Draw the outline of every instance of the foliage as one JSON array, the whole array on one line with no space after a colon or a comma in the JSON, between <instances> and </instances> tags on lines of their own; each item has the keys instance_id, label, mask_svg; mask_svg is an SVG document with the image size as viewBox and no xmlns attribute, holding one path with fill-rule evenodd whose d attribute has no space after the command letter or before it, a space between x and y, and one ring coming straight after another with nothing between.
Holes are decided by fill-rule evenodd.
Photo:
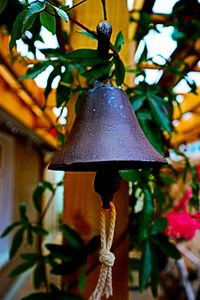
<instances>
[{"instance_id":1,"label":"foliage","mask_svg":"<svg viewBox=\"0 0 200 300\"><path fill-rule=\"evenodd\" d=\"M57 276L73 274L76 271L80 273L79 287L81 292L83 292L85 285L85 266L89 256L96 252L100 245L100 240L99 236L93 236L86 244L77 231L65 224L61 224L59 230L63 235L64 241L64 245L49 243L45 243L44 246L46 250L44 255L41 247L40 252L26 252L20 254L21 263L11 271L10 276L18 276L27 270L32 269L33 275L33 285L36 290L41 289L41 287L45 285L47 289L46 293L41 292L32 294L23 299L51 299L55 297L54 299L83 299L82 297L71 293L70 290L62 291L54 285L49 283L47 269L53 274ZM62 183L58 182L55 186L48 182L40 182L35 189L33 195L33 205L38 212L40 212L40 218L38 222L33 222L28 218L26 204L21 204L19 208L19 220L8 226L1 235L1 237L5 237L13 231L15 230L10 251L10 258L13 258L23 246L27 238L28 245L33 245L34 240L39 241L38 236L45 236L51 233L43 227L42 222L46 211L46 207L42 212L42 205L41 198L46 190L50 190L53 196L57 189ZM48 200L51 201L52 197ZM51 292L49 290L49 284L50 288Z\"/></svg>"},{"instance_id":2,"label":"foliage","mask_svg":"<svg viewBox=\"0 0 200 300\"><path fill-rule=\"evenodd\" d=\"M59 75L60 78L56 92L56 107L64 107L73 95L77 96L76 110L78 110L83 94L92 87L95 80L109 79L117 86L122 86L125 76L125 72L134 73L137 79L143 77L136 86L124 86L133 109L144 132L152 145L162 154L167 156L169 151L170 139L174 129L172 125L173 103L177 100L171 85L165 84L164 88L159 84L147 84L146 75L142 65L147 62L154 62L154 58L148 57L148 49L146 43L135 68L125 68L124 64L120 57L120 51L124 43L122 31L118 33L114 43L110 45L109 55L102 57L96 49L80 49L69 52L65 50L68 42L65 33L60 31L60 21L67 22L70 17L68 7L60 6L54 1L37 0L33 2L25 1L24 5L18 5L18 9L12 30L10 49L14 47L17 40L21 38L29 47L29 51L35 54L34 40L41 40L40 31L41 25L53 34L62 35L62 42L58 36L59 49L40 49L46 59L30 66L20 80L33 79L50 66L52 70L49 75L44 93L46 100L51 92L54 79ZM130 259L130 269L139 271L139 288L142 292L150 283L153 295L157 295L158 274L164 267L169 256L177 260L180 255L175 245L166 234L169 218L166 214L169 210L171 201L170 196L167 190L180 176L172 166L167 166L161 170L146 169L142 170L124 170L120 172L121 177L129 182L133 189L130 195L130 211L129 226L130 250L138 249L141 254L140 259ZM33 280L35 289L40 289L42 285L46 285L46 291L32 294L23 299L82 299L81 296L71 294L70 287L66 290L49 283L47 269L54 275L67 275L79 272L79 286L81 293L85 286L85 266L89 256L99 248L99 237L93 237L87 244L76 231L65 224L59 227L65 239L63 246L49 243L45 245L47 254L35 252L21 254L22 263L12 271L11 275L16 276L29 269L33 268ZM25 239L31 246L37 237L48 234L41 224L45 213L42 209L41 201L43 194L46 190L51 192L50 202L59 184L55 186L48 182L40 182L33 193L33 204L40 217L39 223L30 222L25 204L20 205L20 219L6 228L2 234L2 238L16 229L10 252L10 258L16 255ZM174 26L174 31L172 37L179 43L183 43L187 37L191 37L192 43L199 38L199 6L198 1L192 0L191 10L188 7L187 0L180 0L174 7L172 14L168 16L165 26ZM182 180L185 181L188 173L192 173L191 186L193 194L190 204L190 209L196 209L199 203L199 193L198 172L190 163L187 157L175 149L184 161L184 169ZM192 92L196 93L196 85L187 79L188 66L180 59L175 63L165 60L163 67L164 73L173 75L186 80ZM139 26L134 39L140 41L152 30L159 30L153 22L152 17L146 10L140 11ZM92 39L97 39L96 32L85 29L79 32ZM6 14L12 2L6 1L0 7L0 15ZM190 18L191 27L189 26L185 16ZM9 31L10 25L4 22ZM139 21L131 18L134 23ZM30 39L28 32L33 35Z\"/></svg>"}]
</instances>

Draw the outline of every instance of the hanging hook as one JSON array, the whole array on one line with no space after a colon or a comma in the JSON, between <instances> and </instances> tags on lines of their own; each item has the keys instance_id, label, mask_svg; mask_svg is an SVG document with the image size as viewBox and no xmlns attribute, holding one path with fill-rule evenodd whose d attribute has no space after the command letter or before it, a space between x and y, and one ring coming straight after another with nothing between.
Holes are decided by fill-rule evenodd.
<instances>
[{"instance_id":1,"label":"hanging hook","mask_svg":"<svg viewBox=\"0 0 200 300\"><path fill-rule=\"evenodd\" d=\"M104 18L105 22L107 20L107 16L106 5L106 0L101 0L102 5L103 9Z\"/></svg>"}]
</instances>

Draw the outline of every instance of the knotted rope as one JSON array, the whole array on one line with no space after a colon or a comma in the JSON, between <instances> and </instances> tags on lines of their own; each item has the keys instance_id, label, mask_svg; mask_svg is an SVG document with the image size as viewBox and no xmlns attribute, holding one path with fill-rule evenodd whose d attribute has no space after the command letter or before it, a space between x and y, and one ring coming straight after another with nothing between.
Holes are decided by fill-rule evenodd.
<instances>
[{"instance_id":1,"label":"knotted rope","mask_svg":"<svg viewBox=\"0 0 200 300\"><path fill-rule=\"evenodd\" d=\"M101 248L99 255L99 260L102 264L101 265L100 275L95 289L91 296L90 296L89 300L100 300L102 296L106 295L106 299L113 295L112 284L112 267L114 264L115 258L114 254L110 251L112 245L114 234L115 225L116 219L116 210L113 202L110 202L110 221L108 231L108 236L106 236L106 209L102 208L101 212L100 223Z\"/></svg>"}]
</instances>

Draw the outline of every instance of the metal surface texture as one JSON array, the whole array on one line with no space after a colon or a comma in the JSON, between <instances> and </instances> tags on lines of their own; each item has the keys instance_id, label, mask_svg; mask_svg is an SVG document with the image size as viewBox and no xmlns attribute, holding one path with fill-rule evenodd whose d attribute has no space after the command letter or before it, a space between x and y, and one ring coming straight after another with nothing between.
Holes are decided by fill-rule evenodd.
<instances>
[{"instance_id":1,"label":"metal surface texture","mask_svg":"<svg viewBox=\"0 0 200 300\"><path fill-rule=\"evenodd\" d=\"M94 171L114 169L118 170L123 169L129 169L151 167L158 167L167 162L151 145L144 134L133 111L126 93L120 89L109 85L105 86L99 83L85 95L73 125L72 129L62 150L56 156L50 164L49 169L55 170L74 171Z\"/></svg>"}]
</instances>

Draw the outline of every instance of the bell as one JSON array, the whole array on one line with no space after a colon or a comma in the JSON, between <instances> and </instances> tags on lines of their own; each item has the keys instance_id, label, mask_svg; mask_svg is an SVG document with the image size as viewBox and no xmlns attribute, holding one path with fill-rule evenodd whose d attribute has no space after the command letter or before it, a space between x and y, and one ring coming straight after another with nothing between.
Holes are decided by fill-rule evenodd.
<instances>
[{"instance_id":1,"label":"bell","mask_svg":"<svg viewBox=\"0 0 200 300\"><path fill-rule=\"evenodd\" d=\"M85 95L79 109L71 131L62 150L57 155L51 163L49 169L55 170L74 171L108 171L112 169L118 170L160 166L167 163L166 159L161 156L152 146L147 139L142 130L133 111L126 93L120 89L112 86L110 83L105 85L103 82L97 82L94 88L88 91Z\"/></svg>"}]
</instances>

